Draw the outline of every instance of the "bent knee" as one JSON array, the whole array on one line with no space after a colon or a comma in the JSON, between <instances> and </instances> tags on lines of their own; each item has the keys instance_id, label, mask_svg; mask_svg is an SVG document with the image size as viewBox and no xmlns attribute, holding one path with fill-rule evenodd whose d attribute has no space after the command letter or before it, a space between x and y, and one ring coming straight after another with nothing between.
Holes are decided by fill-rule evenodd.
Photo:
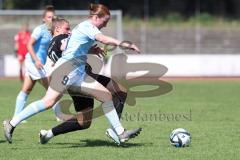
<instances>
[{"instance_id":1,"label":"bent knee","mask_svg":"<svg viewBox=\"0 0 240 160\"><path fill-rule=\"evenodd\" d=\"M90 128L91 124L92 121L88 121L83 123L84 124L83 127L85 129Z\"/></svg>"},{"instance_id":2,"label":"bent knee","mask_svg":"<svg viewBox=\"0 0 240 160\"><path fill-rule=\"evenodd\" d=\"M87 121L78 121L78 122L82 129L87 129L91 126L91 122L93 121L89 120Z\"/></svg>"},{"instance_id":3,"label":"bent knee","mask_svg":"<svg viewBox=\"0 0 240 160\"><path fill-rule=\"evenodd\" d=\"M84 112L79 112L77 116L77 118L78 122L82 129L86 129L90 127L91 126L92 118L92 113L87 113L89 114L85 113L84 115Z\"/></svg>"},{"instance_id":4,"label":"bent knee","mask_svg":"<svg viewBox=\"0 0 240 160\"><path fill-rule=\"evenodd\" d=\"M110 92L106 92L104 97L104 101L107 102L112 100L112 98L113 98L111 93Z\"/></svg>"}]
</instances>

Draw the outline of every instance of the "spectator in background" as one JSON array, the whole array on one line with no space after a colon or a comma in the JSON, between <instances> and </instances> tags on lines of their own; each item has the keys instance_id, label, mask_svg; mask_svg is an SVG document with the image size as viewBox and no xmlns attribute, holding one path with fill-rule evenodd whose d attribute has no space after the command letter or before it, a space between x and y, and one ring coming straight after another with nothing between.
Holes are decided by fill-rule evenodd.
<instances>
[{"instance_id":1,"label":"spectator in background","mask_svg":"<svg viewBox=\"0 0 240 160\"><path fill-rule=\"evenodd\" d=\"M23 23L19 31L14 37L15 45L14 44L14 49L18 59L20 68L19 73L19 77L22 82L23 82L24 78L24 64L23 66L25 58L25 57L28 51L27 48L27 44L30 38L31 34L29 31L28 27L28 23Z\"/></svg>"}]
</instances>

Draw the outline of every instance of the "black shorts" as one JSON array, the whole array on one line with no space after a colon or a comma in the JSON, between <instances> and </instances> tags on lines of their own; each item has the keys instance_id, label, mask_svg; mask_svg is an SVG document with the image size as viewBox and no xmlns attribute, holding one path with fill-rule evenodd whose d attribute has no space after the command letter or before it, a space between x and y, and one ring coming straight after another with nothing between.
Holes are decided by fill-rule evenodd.
<instances>
[{"instance_id":1,"label":"black shorts","mask_svg":"<svg viewBox=\"0 0 240 160\"><path fill-rule=\"evenodd\" d=\"M94 104L94 102L93 98L86 97L82 96L71 96L74 104L75 111L78 112L79 112L89 107L93 108ZM104 86L106 87L108 83L109 83L111 79L108 77L101 75L87 72L89 73L87 74L96 80Z\"/></svg>"}]
</instances>

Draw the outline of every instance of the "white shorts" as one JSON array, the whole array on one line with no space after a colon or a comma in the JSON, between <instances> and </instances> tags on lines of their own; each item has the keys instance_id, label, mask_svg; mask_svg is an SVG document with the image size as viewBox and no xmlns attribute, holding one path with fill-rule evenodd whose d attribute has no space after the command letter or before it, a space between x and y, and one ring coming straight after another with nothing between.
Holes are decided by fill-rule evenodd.
<instances>
[{"instance_id":1,"label":"white shorts","mask_svg":"<svg viewBox=\"0 0 240 160\"><path fill-rule=\"evenodd\" d=\"M56 63L53 70L54 70L51 75L50 87L55 90L62 93L63 92L68 89L69 86L73 86L80 87L83 80L84 80L86 72L85 71L85 62L78 62L76 59L68 60L60 58Z\"/></svg>"},{"instance_id":2,"label":"white shorts","mask_svg":"<svg viewBox=\"0 0 240 160\"><path fill-rule=\"evenodd\" d=\"M33 59L27 58L25 60L25 65L26 71L25 75L26 75L30 76L33 80L37 80L45 78L49 76L50 69L49 66L51 65L50 62L47 62L42 69L37 69L33 61L31 60Z\"/></svg>"},{"instance_id":3,"label":"white shorts","mask_svg":"<svg viewBox=\"0 0 240 160\"><path fill-rule=\"evenodd\" d=\"M54 62L49 58L47 56L46 65L45 63L44 68L46 72L47 77L49 77L52 73L55 68Z\"/></svg>"}]
</instances>

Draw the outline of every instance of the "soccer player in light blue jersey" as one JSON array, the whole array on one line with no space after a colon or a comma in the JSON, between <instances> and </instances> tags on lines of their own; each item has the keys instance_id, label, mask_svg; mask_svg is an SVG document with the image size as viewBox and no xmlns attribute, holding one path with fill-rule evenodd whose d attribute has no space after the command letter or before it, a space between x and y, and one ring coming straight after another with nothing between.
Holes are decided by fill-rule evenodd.
<instances>
[{"instance_id":1,"label":"soccer player in light blue jersey","mask_svg":"<svg viewBox=\"0 0 240 160\"><path fill-rule=\"evenodd\" d=\"M92 120L93 116L93 112L94 102L93 98L85 95L70 95L72 99L76 113L76 115L59 115L61 112L61 108L56 108L55 109L55 114L59 116L64 121L51 129L47 130L40 130L39 135L39 141L41 144L45 144L52 138L59 135L80 130L84 130L90 127ZM48 57L55 63L62 57L62 53L65 49L69 35L69 25L65 19L61 18L53 19L51 31L54 38L51 40L48 51ZM108 77L94 73L92 71L92 67L87 64L85 69L87 74L92 77L100 83L110 91L113 97L114 106L120 119L124 106L125 100L126 102L127 94L126 89L112 79ZM118 137L112 128L108 128L105 134L115 141L119 146L121 143ZM96 43L95 45L91 47L88 54L99 54L103 56L106 55L102 52L103 50L98 47ZM62 108L67 107L65 101L60 101L55 104L59 106L57 107L61 107L62 103ZM96 63L90 63L93 65Z\"/></svg>"},{"instance_id":2,"label":"soccer player in light blue jersey","mask_svg":"<svg viewBox=\"0 0 240 160\"><path fill-rule=\"evenodd\" d=\"M43 13L43 21L44 23L36 27L33 31L27 47L28 49L28 54L26 55L25 66L26 70L26 74L24 78L23 86L16 99L16 102L14 116L15 116L21 112L24 108L26 102L30 93L34 86L37 80L46 90L48 86L47 72L44 66L45 62L46 64L47 50L50 41L52 37L51 34L48 29L48 26L51 22L55 12L53 6L46 6L46 7Z\"/></svg>"},{"instance_id":3,"label":"soccer player in light blue jersey","mask_svg":"<svg viewBox=\"0 0 240 160\"><path fill-rule=\"evenodd\" d=\"M46 110L50 108L62 97L64 92L69 89L75 90L75 92L84 94L89 95L102 102L102 107L104 115L105 115L119 139L119 141L124 142L129 139L133 138L139 134L141 130L141 128L130 130L125 130L120 122L116 111L113 102L111 92L106 88L87 74L85 69L87 56L88 51L95 41L98 41L104 44L106 44L124 47L140 52L139 48L134 44L128 44L122 43L118 40L104 35L99 30L106 26L110 18L110 13L107 7L103 5L99 4L90 4L90 15L88 19L78 25L73 29L66 49L63 53L63 55L57 62L55 66L56 68L52 74L51 77L50 87L48 89L45 96L41 100L33 102L26 107L21 113L9 120L4 120L4 134L6 139L10 144L12 141L12 135L14 130L19 123L24 120L36 114Z\"/></svg>"}]
</instances>

